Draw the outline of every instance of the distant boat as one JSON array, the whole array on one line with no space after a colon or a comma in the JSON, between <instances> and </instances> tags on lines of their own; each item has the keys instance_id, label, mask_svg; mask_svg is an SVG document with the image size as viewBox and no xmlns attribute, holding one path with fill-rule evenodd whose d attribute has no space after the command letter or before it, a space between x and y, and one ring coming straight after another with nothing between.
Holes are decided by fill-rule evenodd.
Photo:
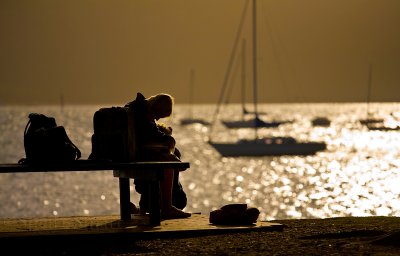
<instances>
[{"instance_id":1,"label":"distant boat","mask_svg":"<svg viewBox=\"0 0 400 256\"><path fill-rule=\"evenodd\" d=\"M377 131L396 131L400 130L400 123L398 120L389 118L390 119L380 122L372 122L365 125L368 129L368 130Z\"/></svg>"},{"instance_id":2,"label":"distant boat","mask_svg":"<svg viewBox=\"0 0 400 256\"><path fill-rule=\"evenodd\" d=\"M254 99L255 121L250 125L255 131L255 139L249 140L240 140L233 143L213 142L210 135L209 144L212 146L219 152L221 156L231 157L248 156L261 156L284 155L310 155L314 154L318 151L326 149L326 144L323 142L308 142L300 143L291 137L276 137L258 138L257 132L258 130L256 123L260 121L257 114L257 52L256 21L256 0L253 0L253 81ZM243 14L247 8L247 1L246 3Z\"/></svg>"},{"instance_id":3,"label":"distant boat","mask_svg":"<svg viewBox=\"0 0 400 256\"><path fill-rule=\"evenodd\" d=\"M380 118L374 118L370 117L372 118L361 119L359 122L364 125L377 124L377 123L382 124L384 121L384 119Z\"/></svg>"},{"instance_id":4,"label":"distant boat","mask_svg":"<svg viewBox=\"0 0 400 256\"><path fill-rule=\"evenodd\" d=\"M194 84L195 72L192 68L190 74L189 94L189 117L183 118L180 120L180 124L183 125L189 125L198 123L204 125L209 125L210 123L202 119L198 118L193 118L193 108L194 88Z\"/></svg>"},{"instance_id":5,"label":"distant boat","mask_svg":"<svg viewBox=\"0 0 400 256\"><path fill-rule=\"evenodd\" d=\"M267 138L252 140L240 140L236 143L233 144L229 143L209 143L224 157L251 156L269 156L292 155L312 155L319 151L326 149L326 144L319 142L309 142L301 143L297 142L294 138L290 137L267 137Z\"/></svg>"},{"instance_id":6,"label":"distant boat","mask_svg":"<svg viewBox=\"0 0 400 256\"><path fill-rule=\"evenodd\" d=\"M283 122L280 121L266 122L262 120L256 115L257 116L253 119L248 120L228 121L221 121L226 127L231 128L250 128L254 127L263 128L272 128L277 127L283 123Z\"/></svg>"},{"instance_id":7,"label":"distant boat","mask_svg":"<svg viewBox=\"0 0 400 256\"><path fill-rule=\"evenodd\" d=\"M246 109L245 103L246 81L246 74L245 70L246 64L246 56L245 51L246 53L245 47L246 48L245 40L243 40L242 47L242 59L241 63L242 67L241 84L241 93L242 115L243 116L242 120L222 120L221 122L228 128L250 128L254 127L263 128L273 128L277 127L282 124L288 123L291 121L264 121L258 116L262 113L258 111L257 105L256 92L254 92L254 111L250 111ZM254 118L246 119L250 115L254 115Z\"/></svg>"},{"instance_id":8,"label":"distant boat","mask_svg":"<svg viewBox=\"0 0 400 256\"><path fill-rule=\"evenodd\" d=\"M367 109L366 118L360 120L360 123L368 128L368 130L377 131L395 131L400 130L400 126L397 125L387 124L385 119L376 117L370 112L370 97L372 85L372 66L370 63L369 68L368 84L367 105Z\"/></svg>"},{"instance_id":9,"label":"distant boat","mask_svg":"<svg viewBox=\"0 0 400 256\"><path fill-rule=\"evenodd\" d=\"M327 117L315 117L311 122L313 126L321 126L325 127L330 126L331 122Z\"/></svg>"},{"instance_id":10,"label":"distant boat","mask_svg":"<svg viewBox=\"0 0 400 256\"><path fill-rule=\"evenodd\" d=\"M369 67L368 78L367 98L367 103L366 118L364 119L359 120L359 121L362 125L366 125L367 127L372 124L377 124L379 123L383 125L384 119L375 117L373 115L370 111L370 103L372 84L372 66L370 63Z\"/></svg>"},{"instance_id":11,"label":"distant boat","mask_svg":"<svg viewBox=\"0 0 400 256\"><path fill-rule=\"evenodd\" d=\"M368 123L370 124L366 124L366 125L369 130L376 131L396 131L400 130L400 126L388 126L384 124L380 123Z\"/></svg>"},{"instance_id":12,"label":"distant boat","mask_svg":"<svg viewBox=\"0 0 400 256\"><path fill-rule=\"evenodd\" d=\"M180 124L182 125L186 125L197 124L195 123L201 124L205 126L210 125L210 122L206 121L202 119L190 118L183 118L182 120L181 118Z\"/></svg>"}]
</instances>

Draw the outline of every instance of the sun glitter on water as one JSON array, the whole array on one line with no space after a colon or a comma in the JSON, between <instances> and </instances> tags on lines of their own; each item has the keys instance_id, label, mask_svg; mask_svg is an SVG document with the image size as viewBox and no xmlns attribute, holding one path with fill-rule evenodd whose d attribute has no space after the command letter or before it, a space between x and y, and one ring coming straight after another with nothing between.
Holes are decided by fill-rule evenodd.
<instances>
[{"instance_id":1,"label":"sun glitter on water","mask_svg":"<svg viewBox=\"0 0 400 256\"><path fill-rule=\"evenodd\" d=\"M192 167L181 174L181 180L188 197L187 211L207 214L211 211L229 203L245 203L259 208L261 212L260 219L317 218L344 216L400 216L400 204L397 199L400 195L400 160L399 153L400 137L398 131L370 131L360 124L359 120L365 117L365 104L260 104L260 110L268 114L262 116L265 120L282 119L295 120L290 124L285 124L275 129L259 129L259 136L291 136L301 141L325 141L328 149L313 156L288 156L221 158L213 148L207 144L210 128L200 124L180 126L178 121L187 115L187 105L176 105L174 116L167 121L174 129L174 136L183 155L183 161L189 161ZM0 217L9 217L61 216L119 214L118 182L111 173L98 172L90 175L84 173L12 174L0 174L0 185L4 190L13 191L12 195L0 194ZM65 126L71 139L82 150L83 158L87 158L91 150L92 119L94 111L103 106L66 106L62 113L57 106L17 107L4 107L0 108L0 143L2 150L0 158L3 163L16 162L24 156L22 136L29 112L39 112L56 117L58 124ZM213 128L214 138L223 141L233 141L254 136L254 132L250 129L228 130L218 122ZM388 120L398 120L400 104L378 103L370 107L375 109L378 115ZM210 121L215 108L213 105L195 105L194 110L195 117ZM232 105L223 110L221 118L235 120L242 118L239 105ZM330 127L312 127L310 120L316 116L326 116L332 121ZM132 201L137 202L138 197L131 185Z\"/></svg>"}]
</instances>

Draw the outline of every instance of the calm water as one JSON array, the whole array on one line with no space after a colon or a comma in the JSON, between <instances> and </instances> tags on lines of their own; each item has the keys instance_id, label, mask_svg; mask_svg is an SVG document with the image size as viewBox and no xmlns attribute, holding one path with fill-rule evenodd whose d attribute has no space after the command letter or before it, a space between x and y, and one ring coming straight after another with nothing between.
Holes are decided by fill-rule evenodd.
<instances>
[{"instance_id":1,"label":"calm water","mask_svg":"<svg viewBox=\"0 0 400 256\"><path fill-rule=\"evenodd\" d=\"M366 117L366 104L266 104L260 106L260 110L269 114L262 116L264 120L278 119L293 120L292 124L285 124L278 128L258 130L258 136L292 136L301 141L326 141L328 149L313 156L249 157L221 158L217 152L206 143L210 128L199 124L180 126L180 119L188 116L193 111L195 117L210 121L215 109L215 105L176 106L174 116L164 122L174 127L174 135L183 154L183 160L191 162L191 169L181 174L181 180L187 193L189 201L186 211L207 213L227 203L242 202L260 208L262 219L305 218L318 218L342 216L368 216L373 215L400 216L400 132L369 131L359 124L358 120ZM27 217L119 214L119 198L118 181L111 172L47 173L0 174L0 217ZM61 110L59 106L13 107L2 106L0 110L0 163L15 162L24 157L23 132L30 112L39 112L55 117L59 125L65 126L71 139L82 151L82 158L87 158L91 150L92 121L93 113L102 106L68 106ZM232 141L243 138L252 138L255 132L250 129L228 130L217 121L213 127L212 137L216 141ZM371 104L370 109L389 122L400 120L400 104L381 104ZM242 118L239 105L231 105L221 110L220 119L238 120ZM329 117L332 122L329 127L313 127L310 122L315 115ZM132 201L137 202L137 195L132 187Z\"/></svg>"}]
</instances>

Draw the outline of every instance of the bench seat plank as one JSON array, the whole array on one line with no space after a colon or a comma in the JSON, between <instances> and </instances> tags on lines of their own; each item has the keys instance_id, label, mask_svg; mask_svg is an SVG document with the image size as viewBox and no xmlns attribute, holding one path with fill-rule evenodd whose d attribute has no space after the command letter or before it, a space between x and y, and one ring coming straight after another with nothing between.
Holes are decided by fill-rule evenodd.
<instances>
[{"instance_id":1,"label":"bench seat plank","mask_svg":"<svg viewBox=\"0 0 400 256\"><path fill-rule=\"evenodd\" d=\"M104 161L81 160L77 160L70 163L57 163L51 164L47 163L30 165L24 164L13 163L7 164L0 164L0 173L7 173L30 172L53 172L76 171L92 171L119 170L130 171L128 170L144 171L149 170L162 172L163 170L172 168L173 169L178 169L182 171L189 168L190 166L188 162L128 162L120 163Z\"/></svg>"},{"instance_id":2,"label":"bench seat plank","mask_svg":"<svg viewBox=\"0 0 400 256\"><path fill-rule=\"evenodd\" d=\"M131 219L129 206L130 202L129 178L141 179L150 181L150 187L149 188L151 205L150 214L150 224L156 226L160 225L160 217L159 190L160 182L164 177L164 171L167 169L175 169L181 171L183 171L190 168L190 164L186 162L117 162L93 160L78 160L68 163L59 163L27 164L12 163L0 164L0 173L21 173L34 172L32 173L46 172L103 171L113 171L114 177L119 177L120 199L120 209L121 219L129 221Z\"/></svg>"}]
</instances>

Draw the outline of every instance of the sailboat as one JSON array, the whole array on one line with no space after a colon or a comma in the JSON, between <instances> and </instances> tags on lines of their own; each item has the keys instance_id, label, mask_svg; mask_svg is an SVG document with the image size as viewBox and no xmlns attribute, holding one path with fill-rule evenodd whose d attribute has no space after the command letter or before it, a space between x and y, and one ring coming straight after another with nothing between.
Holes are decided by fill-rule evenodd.
<instances>
[{"instance_id":1,"label":"sailboat","mask_svg":"<svg viewBox=\"0 0 400 256\"><path fill-rule=\"evenodd\" d=\"M318 116L314 118L311 121L312 125L315 126L319 126L326 127L330 126L331 122L329 118L322 116Z\"/></svg>"},{"instance_id":2,"label":"sailboat","mask_svg":"<svg viewBox=\"0 0 400 256\"><path fill-rule=\"evenodd\" d=\"M298 142L293 137L276 137L258 138L257 132L258 126L253 124L252 128L255 128L255 139L249 140L240 140L234 143L223 143L213 142L210 135L209 144L215 148L222 156L226 157L249 156L258 156L281 155L309 155L314 154L318 151L326 149L326 144L323 142L306 142L302 143ZM256 25L256 0L253 0L253 23L253 84L255 119L256 121L258 117L257 112L257 48Z\"/></svg>"},{"instance_id":3,"label":"sailboat","mask_svg":"<svg viewBox=\"0 0 400 256\"><path fill-rule=\"evenodd\" d=\"M370 63L369 67L368 78L367 98L367 105L366 118L360 120L360 123L367 126L374 124L381 123L383 123L384 120L382 118L378 118L372 117L372 113L370 111L370 98L371 94L372 78L372 66Z\"/></svg>"},{"instance_id":4,"label":"sailboat","mask_svg":"<svg viewBox=\"0 0 400 256\"><path fill-rule=\"evenodd\" d=\"M391 126L378 124L374 123L376 124L368 124L367 127L369 130L376 131L396 131L400 130L400 126L399 125L395 126Z\"/></svg>"},{"instance_id":5,"label":"sailboat","mask_svg":"<svg viewBox=\"0 0 400 256\"><path fill-rule=\"evenodd\" d=\"M378 131L389 131L400 130L400 126L398 125L392 125L394 124L388 125L386 124L384 119L383 118L379 118L373 117L371 112L370 111L370 98L372 82L372 66L370 63L369 68L368 84L367 105L367 109L366 118L360 120L360 123L366 126L369 130Z\"/></svg>"},{"instance_id":6,"label":"sailboat","mask_svg":"<svg viewBox=\"0 0 400 256\"><path fill-rule=\"evenodd\" d=\"M255 127L262 128L273 128L285 123L287 123L290 121L273 121L267 122L262 120L259 116L260 112L255 107L255 111L250 111L246 109L245 102L245 94L246 74L245 70L246 66L246 58L245 51L246 47L245 40L243 40L242 47L242 59L241 64L242 68L241 81L241 92L242 116L242 120L238 120L234 121L230 120L229 121L225 120L220 121L228 128L250 128ZM254 119L245 119L249 115L254 115Z\"/></svg>"},{"instance_id":7,"label":"sailboat","mask_svg":"<svg viewBox=\"0 0 400 256\"><path fill-rule=\"evenodd\" d=\"M191 68L190 74L189 101L189 117L183 118L180 120L180 124L183 125L187 125L194 124L198 123L204 125L209 125L210 123L204 120L197 118L193 118L193 101L194 89L194 85L195 71L192 69Z\"/></svg>"}]
</instances>

